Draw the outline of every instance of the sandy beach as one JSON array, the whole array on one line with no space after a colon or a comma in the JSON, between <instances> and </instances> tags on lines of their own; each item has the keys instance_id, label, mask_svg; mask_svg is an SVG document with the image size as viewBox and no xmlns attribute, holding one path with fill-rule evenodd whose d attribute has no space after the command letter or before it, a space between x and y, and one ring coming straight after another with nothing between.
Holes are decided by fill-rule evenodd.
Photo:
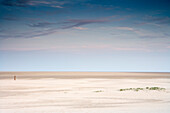
<instances>
[{"instance_id":1,"label":"sandy beach","mask_svg":"<svg viewBox=\"0 0 170 113\"><path fill-rule=\"evenodd\" d=\"M0 72L0 113L170 113L170 73L135 73L101 72ZM149 90L131 91L133 90L125 91L120 91L120 89L129 88L145 88L147 87L159 87L167 89L165 90ZM18 77L14 80L14 76Z\"/></svg>"}]
</instances>

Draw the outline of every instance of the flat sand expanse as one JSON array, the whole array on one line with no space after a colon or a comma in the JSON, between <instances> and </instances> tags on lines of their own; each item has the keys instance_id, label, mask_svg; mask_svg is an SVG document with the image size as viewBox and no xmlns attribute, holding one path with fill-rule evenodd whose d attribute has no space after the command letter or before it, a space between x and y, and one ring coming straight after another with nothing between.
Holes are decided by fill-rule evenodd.
<instances>
[{"instance_id":1,"label":"flat sand expanse","mask_svg":"<svg viewBox=\"0 0 170 113\"><path fill-rule=\"evenodd\" d=\"M124 73L102 72L0 72L0 113L170 113L170 73ZM119 89L130 88L138 88L138 87L142 88L149 87L159 87L166 88L166 91L143 90L137 92L135 91L119 91ZM18 77L16 81L12 80L14 75Z\"/></svg>"}]
</instances>

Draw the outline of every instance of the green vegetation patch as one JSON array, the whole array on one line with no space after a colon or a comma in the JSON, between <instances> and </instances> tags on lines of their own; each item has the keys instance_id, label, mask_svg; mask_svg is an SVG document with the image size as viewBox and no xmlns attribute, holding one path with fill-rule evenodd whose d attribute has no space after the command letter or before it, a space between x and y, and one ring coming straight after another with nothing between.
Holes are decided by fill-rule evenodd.
<instances>
[{"instance_id":1,"label":"green vegetation patch","mask_svg":"<svg viewBox=\"0 0 170 113\"><path fill-rule=\"evenodd\" d=\"M164 90L162 91L167 90L165 88L157 87L146 87L144 88L131 88L119 89L119 91L128 91L129 90L134 91L147 90L155 90L160 91Z\"/></svg>"},{"instance_id":2,"label":"green vegetation patch","mask_svg":"<svg viewBox=\"0 0 170 113\"><path fill-rule=\"evenodd\" d=\"M93 91L97 93L100 92L104 92L101 90L96 90L98 91Z\"/></svg>"}]
</instances>

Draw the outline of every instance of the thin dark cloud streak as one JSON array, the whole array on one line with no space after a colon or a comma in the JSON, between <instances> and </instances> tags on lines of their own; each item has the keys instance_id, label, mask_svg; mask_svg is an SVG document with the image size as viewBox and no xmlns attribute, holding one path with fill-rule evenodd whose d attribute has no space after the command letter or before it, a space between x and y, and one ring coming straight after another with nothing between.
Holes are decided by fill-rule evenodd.
<instances>
[{"instance_id":1,"label":"thin dark cloud streak","mask_svg":"<svg viewBox=\"0 0 170 113\"><path fill-rule=\"evenodd\" d=\"M146 19L144 20L158 24L170 24L170 17L159 17L149 16L144 18Z\"/></svg>"},{"instance_id":2,"label":"thin dark cloud streak","mask_svg":"<svg viewBox=\"0 0 170 113\"><path fill-rule=\"evenodd\" d=\"M33 27L38 27L42 28L45 27L49 27L56 24L57 23L44 22L39 22L41 23L32 24L28 24L28 26Z\"/></svg>"},{"instance_id":3,"label":"thin dark cloud streak","mask_svg":"<svg viewBox=\"0 0 170 113\"><path fill-rule=\"evenodd\" d=\"M44 22L40 22L36 24L28 24L29 27L38 28L50 28L48 29L42 29L38 31L36 30L30 32L18 33L13 33L15 34L9 33L7 30L4 34L0 34L0 38L2 39L7 38L31 38L43 36L49 35L55 33L59 30L64 29L70 29L72 28L81 26L91 24L99 24L113 21L114 20L104 19L92 19L94 20L90 19L71 19L64 22L60 23L57 24L65 25L64 26L58 27L56 28L52 26L56 25L57 23Z\"/></svg>"},{"instance_id":4,"label":"thin dark cloud streak","mask_svg":"<svg viewBox=\"0 0 170 113\"><path fill-rule=\"evenodd\" d=\"M27 22L31 22L44 21L44 20L40 18L26 17L16 17L12 15L10 16L1 17L0 20L11 21L16 21L14 22L18 21L21 22L26 21ZM31 25L33 24L29 24L27 25Z\"/></svg>"},{"instance_id":5,"label":"thin dark cloud streak","mask_svg":"<svg viewBox=\"0 0 170 113\"><path fill-rule=\"evenodd\" d=\"M32 0L4 0L0 3L3 5L8 6L12 6L10 7L15 6L20 7L24 7Z\"/></svg>"},{"instance_id":6,"label":"thin dark cloud streak","mask_svg":"<svg viewBox=\"0 0 170 113\"><path fill-rule=\"evenodd\" d=\"M65 1L60 1L56 0L58 1L54 0L3 0L1 3L1 5L13 7L21 7L32 6L43 5L44 7L44 5L49 7L58 8L64 8L60 5L63 5L70 2Z\"/></svg>"},{"instance_id":7,"label":"thin dark cloud streak","mask_svg":"<svg viewBox=\"0 0 170 113\"><path fill-rule=\"evenodd\" d=\"M47 22L41 22L33 24L28 24L29 27L40 27L41 28L53 26L57 24L62 24L65 26L60 28L63 29L67 29L75 27L79 27L80 26L89 24L102 23L108 22L111 20L106 19L102 19L96 20L98 19L94 20L96 19L92 20L88 19L79 20L81 19L77 20L79 19L72 19L68 20L64 22L59 23Z\"/></svg>"},{"instance_id":8,"label":"thin dark cloud streak","mask_svg":"<svg viewBox=\"0 0 170 113\"><path fill-rule=\"evenodd\" d=\"M4 17L1 19L9 21L17 21L21 19L14 17Z\"/></svg>"},{"instance_id":9,"label":"thin dark cloud streak","mask_svg":"<svg viewBox=\"0 0 170 113\"><path fill-rule=\"evenodd\" d=\"M45 30L33 31L21 33L9 34L11 33L0 34L0 39L13 38L36 38L34 37L44 36L55 33L56 31L57 33L57 29L49 29Z\"/></svg>"},{"instance_id":10,"label":"thin dark cloud streak","mask_svg":"<svg viewBox=\"0 0 170 113\"><path fill-rule=\"evenodd\" d=\"M72 25L62 27L62 29L67 29L75 27L78 27L84 25L90 24L101 23L109 22L111 20L105 19L101 19L91 20L85 19L87 20L83 19L85 20L71 19L66 22L63 23L66 24L74 24Z\"/></svg>"}]
</instances>

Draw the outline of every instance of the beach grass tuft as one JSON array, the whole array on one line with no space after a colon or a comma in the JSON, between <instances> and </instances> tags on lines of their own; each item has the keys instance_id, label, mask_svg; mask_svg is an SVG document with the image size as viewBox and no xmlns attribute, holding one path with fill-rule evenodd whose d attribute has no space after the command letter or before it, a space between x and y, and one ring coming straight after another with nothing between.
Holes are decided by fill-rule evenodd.
<instances>
[{"instance_id":1,"label":"beach grass tuft","mask_svg":"<svg viewBox=\"0 0 170 113\"><path fill-rule=\"evenodd\" d=\"M165 88L157 87L147 87L145 88L131 88L119 89L119 91L126 91L130 90L133 91L137 91L137 92L141 90L153 90L162 91L167 90Z\"/></svg>"}]
</instances>

